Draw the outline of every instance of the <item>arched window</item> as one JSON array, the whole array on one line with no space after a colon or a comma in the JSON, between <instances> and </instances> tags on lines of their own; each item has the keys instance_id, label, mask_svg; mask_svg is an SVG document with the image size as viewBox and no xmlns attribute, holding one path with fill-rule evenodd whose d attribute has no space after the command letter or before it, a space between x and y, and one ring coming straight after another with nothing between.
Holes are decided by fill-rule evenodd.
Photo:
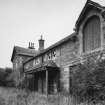
<instances>
[{"instance_id":1,"label":"arched window","mask_svg":"<svg viewBox=\"0 0 105 105\"><path fill-rule=\"evenodd\" d=\"M100 20L98 16L92 16L92 17L88 19L84 26L83 31L83 52L85 52L93 50L100 47L101 45L101 41L100 26Z\"/></svg>"}]
</instances>

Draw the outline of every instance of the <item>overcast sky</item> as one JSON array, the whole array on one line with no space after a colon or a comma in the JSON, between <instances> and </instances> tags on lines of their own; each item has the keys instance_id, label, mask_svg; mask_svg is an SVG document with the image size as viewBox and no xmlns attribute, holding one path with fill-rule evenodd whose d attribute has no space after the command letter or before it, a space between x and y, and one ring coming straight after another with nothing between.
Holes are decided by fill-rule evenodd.
<instances>
[{"instance_id":1,"label":"overcast sky","mask_svg":"<svg viewBox=\"0 0 105 105\"><path fill-rule=\"evenodd\" d=\"M40 37L42 34L45 40L45 48L46 48L51 45L65 37L71 34L75 25L75 23L80 13L86 2L86 0L0 0L0 67L12 67L12 65L11 61L10 61L14 45L20 46L23 47L28 47L28 44L30 41L35 43L35 48L38 49L38 41ZM105 0L93 0L95 1L105 6Z\"/></svg>"}]
</instances>

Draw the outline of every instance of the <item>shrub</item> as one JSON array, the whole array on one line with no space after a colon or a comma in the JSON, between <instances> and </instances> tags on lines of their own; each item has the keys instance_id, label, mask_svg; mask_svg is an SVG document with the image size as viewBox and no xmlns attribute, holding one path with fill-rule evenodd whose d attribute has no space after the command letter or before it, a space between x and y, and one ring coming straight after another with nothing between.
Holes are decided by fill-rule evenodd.
<instances>
[{"instance_id":1,"label":"shrub","mask_svg":"<svg viewBox=\"0 0 105 105\"><path fill-rule=\"evenodd\" d=\"M70 77L71 83L70 94L74 96L79 102L90 101L88 102L93 101L104 100L105 98L105 94L104 96L105 92L105 60L103 60L102 61L101 56L98 60L97 57L92 56L90 57L89 57L85 60L83 64L81 64L77 65L77 70L71 72L71 76Z\"/></svg>"}]
</instances>

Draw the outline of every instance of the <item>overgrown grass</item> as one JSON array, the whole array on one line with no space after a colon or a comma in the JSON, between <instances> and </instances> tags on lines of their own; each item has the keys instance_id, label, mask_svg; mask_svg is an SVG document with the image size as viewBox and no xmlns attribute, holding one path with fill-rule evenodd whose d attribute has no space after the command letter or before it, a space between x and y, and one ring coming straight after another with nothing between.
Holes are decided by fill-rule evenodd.
<instances>
[{"instance_id":1,"label":"overgrown grass","mask_svg":"<svg viewBox=\"0 0 105 105\"><path fill-rule=\"evenodd\" d=\"M69 102L68 101L67 97L62 96L58 94L56 95L50 95L47 97L46 95L42 95L38 93L32 92L27 91L29 92L24 91L26 90L21 90L13 88L10 88L0 87L0 105L71 105L67 103Z\"/></svg>"},{"instance_id":2,"label":"overgrown grass","mask_svg":"<svg viewBox=\"0 0 105 105\"><path fill-rule=\"evenodd\" d=\"M24 91L26 90L21 90L13 88L10 88L0 87L0 105L93 105L93 103L87 104L87 102L85 103L77 104L75 100L71 97L69 96L65 96L60 93L55 95L50 95L47 97L46 95L42 95L38 93L32 92L27 91L29 92ZM105 103L104 102L100 102L100 104L98 105L105 105ZM97 105L99 104L94 104Z\"/></svg>"}]
</instances>

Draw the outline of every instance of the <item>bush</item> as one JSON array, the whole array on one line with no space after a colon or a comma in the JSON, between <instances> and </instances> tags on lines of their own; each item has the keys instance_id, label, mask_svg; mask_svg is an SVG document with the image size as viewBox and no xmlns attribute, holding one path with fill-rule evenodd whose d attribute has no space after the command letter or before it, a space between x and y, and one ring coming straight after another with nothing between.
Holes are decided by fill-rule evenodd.
<instances>
[{"instance_id":1,"label":"bush","mask_svg":"<svg viewBox=\"0 0 105 105\"><path fill-rule=\"evenodd\" d=\"M83 64L81 64L77 65L77 69L76 70L71 72L71 83L70 94L74 96L79 102L90 101L88 102L93 101L104 100L105 98L105 94L104 96L105 92L105 60L103 60L102 61L101 56L98 60L97 57L92 56L90 57L89 57L85 60Z\"/></svg>"}]
</instances>

